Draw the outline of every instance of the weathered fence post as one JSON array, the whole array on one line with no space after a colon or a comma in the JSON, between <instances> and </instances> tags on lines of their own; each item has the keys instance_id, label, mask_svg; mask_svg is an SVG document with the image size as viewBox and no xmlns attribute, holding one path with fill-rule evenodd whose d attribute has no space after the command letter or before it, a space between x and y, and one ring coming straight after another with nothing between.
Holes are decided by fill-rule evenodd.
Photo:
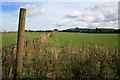
<instances>
[{"instance_id":1,"label":"weathered fence post","mask_svg":"<svg viewBox=\"0 0 120 80\"><path fill-rule=\"evenodd\" d=\"M20 76L20 74L22 70L22 63L23 59L24 45L24 39L25 25L26 13L26 9L22 8L20 9L19 18L18 31L17 45L17 49L16 58L16 78L19 78Z\"/></svg>"}]
</instances>

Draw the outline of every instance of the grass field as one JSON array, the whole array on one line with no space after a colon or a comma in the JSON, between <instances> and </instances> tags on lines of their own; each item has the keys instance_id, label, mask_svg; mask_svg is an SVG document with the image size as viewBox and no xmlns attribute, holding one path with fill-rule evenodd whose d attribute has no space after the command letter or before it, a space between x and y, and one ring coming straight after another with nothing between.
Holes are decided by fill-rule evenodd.
<instances>
[{"instance_id":1,"label":"grass field","mask_svg":"<svg viewBox=\"0 0 120 80\"><path fill-rule=\"evenodd\" d=\"M51 38L49 38L48 43L54 45L58 45L58 44L62 46L69 44L74 47L77 48L84 46L83 45L83 44L86 45L90 44L91 45L99 45L104 44L102 45L106 48L114 48L118 47L118 34L94 34L80 33L60 33L56 32L55 34L54 32Z\"/></svg>"},{"instance_id":2,"label":"grass field","mask_svg":"<svg viewBox=\"0 0 120 80\"><path fill-rule=\"evenodd\" d=\"M2 46L7 46L12 44L16 44L17 42L17 33L16 32L14 33L10 32L12 33L2 33ZM25 41L28 40L32 40L38 37L40 37L40 35L44 33L40 32L26 32L25 35Z\"/></svg>"},{"instance_id":3,"label":"grass field","mask_svg":"<svg viewBox=\"0 0 120 80\"><path fill-rule=\"evenodd\" d=\"M95 34L79 33L68 33L54 32L47 42L48 43L54 46L57 45L62 45L60 46L68 45L68 44L76 48L82 47L84 45L89 45L87 44L94 45L99 45L103 44L104 47L109 48L114 48L118 47L118 34ZM2 45L5 46L13 44L17 42L17 33L2 33ZM41 37L39 36L44 33L39 32L26 32L25 35L25 41L28 40L32 40L38 37Z\"/></svg>"},{"instance_id":4,"label":"grass field","mask_svg":"<svg viewBox=\"0 0 120 80\"><path fill-rule=\"evenodd\" d=\"M75 33L67 33L55 32L50 36L48 38L48 35L43 35L43 37L47 36L45 42L42 43L41 40L43 38L34 39L44 33L26 33L25 36L25 40L29 39L31 40L36 39L33 41L31 41L27 43L28 44L24 46L23 65L22 72L20 77L23 78L38 78L59 79L57 78L64 79L69 79L76 78L72 80L74 80L92 78L100 80L104 79L111 78L115 79L120 78L120 54L118 53L118 49L113 47L117 47L118 43L118 35L116 34L95 34ZM5 78L13 78L15 73L15 69L16 63L15 65L16 57L16 47L12 48L13 47L7 48L7 47L2 50L2 73L3 71L2 77ZM8 45L16 42L16 33L3 33L4 37L3 35L4 44ZM83 47L83 43L88 46ZM100 46L101 42L104 46ZM11 42L9 42L9 39L11 39ZM107 48L112 48L110 49L105 49ZM75 48L79 48L78 50ZM46 41L48 42L45 44Z\"/></svg>"}]
</instances>

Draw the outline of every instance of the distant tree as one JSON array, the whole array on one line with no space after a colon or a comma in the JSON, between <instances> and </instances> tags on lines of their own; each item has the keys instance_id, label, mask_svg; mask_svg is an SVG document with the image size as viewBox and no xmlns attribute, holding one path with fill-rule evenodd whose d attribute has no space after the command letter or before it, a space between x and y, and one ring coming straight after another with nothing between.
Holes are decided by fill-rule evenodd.
<instances>
[{"instance_id":1,"label":"distant tree","mask_svg":"<svg viewBox=\"0 0 120 80\"><path fill-rule=\"evenodd\" d=\"M96 27L95 32L98 32L100 30L97 28Z\"/></svg>"},{"instance_id":2,"label":"distant tree","mask_svg":"<svg viewBox=\"0 0 120 80\"><path fill-rule=\"evenodd\" d=\"M74 30L74 32L80 32L80 30L77 26Z\"/></svg>"},{"instance_id":3,"label":"distant tree","mask_svg":"<svg viewBox=\"0 0 120 80\"><path fill-rule=\"evenodd\" d=\"M28 32L26 29L25 32Z\"/></svg>"},{"instance_id":4,"label":"distant tree","mask_svg":"<svg viewBox=\"0 0 120 80\"><path fill-rule=\"evenodd\" d=\"M58 31L58 29L54 29L54 31Z\"/></svg>"},{"instance_id":5,"label":"distant tree","mask_svg":"<svg viewBox=\"0 0 120 80\"><path fill-rule=\"evenodd\" d=\"M120 29L118 29L113 32L117 33L120 33Z\"/></svg>"}]
</instances>

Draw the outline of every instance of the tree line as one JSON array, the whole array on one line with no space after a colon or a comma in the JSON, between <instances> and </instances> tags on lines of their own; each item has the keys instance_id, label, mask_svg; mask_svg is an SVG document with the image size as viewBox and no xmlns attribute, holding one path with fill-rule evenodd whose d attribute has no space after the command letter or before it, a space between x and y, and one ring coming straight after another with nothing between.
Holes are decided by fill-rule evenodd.
<instances>
[{"instance_id":1,"label":"tree line","mask_svg":"<svg viewBox=\"0 0 120 80\"><path fill-rule=\"evenodd\" d=\"M60 30L56 29L52 30L25 30L25 32L51 32L55 31L60 32L73 32L86 33L120 33L120 29L111 29L107 28L109 29L105 28L99 28L93 29L85 28L81 28L75 27L77 28L72 28L64 30ZM18 32L16 31L7 31L10 32Z\"/></svg>"},{"instance_id":2,"label":"tree line","mask_svg":"<svg viewBox=\"0 0 120 80\"><path fill-rule=\"evenodd\" d=\"M99 28L93 29L83 28L79 28L77 27L75 28L63 30L60 32L75 32L88 33L120 33L120 29L109 29L105 28L107 29L103 28Z\"/></svg>"}]
</instances>

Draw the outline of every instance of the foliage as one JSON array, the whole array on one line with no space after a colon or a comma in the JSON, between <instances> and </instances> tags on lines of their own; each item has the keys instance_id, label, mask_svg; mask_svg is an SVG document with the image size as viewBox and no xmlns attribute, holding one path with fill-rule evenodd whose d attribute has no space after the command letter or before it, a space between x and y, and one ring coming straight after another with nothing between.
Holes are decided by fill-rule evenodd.
<instances>
[{"instance_id":1,"label":"foliage","mask_svg":"<svg viewBox=\"0 0 120 80\"><path fill-rule=\"evenodd\" d=\"M77 50L73 47L72 47L68 44L67 44L62 47L59 45L53 46L50 44L41 43L40 40L42 38L38 38L37 40L31 41L26 42L25 46L25 50L23 64L23 69L22 73L21 78L52 78L50 79L57 78L64 78L69 79L67 78L76 79L80 79L89 78L87 79L94 78L96 79L117 78L115 79L120 78L120 72L119 74L120 68L120 61L119 63L120 58L120 54L118 53L118 49L114 49L112 50L104 48L102 45L95 45L93 46L89 45L85 45L78 50ZM2 62L3 78L13 78L14 76L14 66L17 64L14 64L15 58L15 53L12 51L15 51L15 46L13 49L13 47L11 48L5 48L2 53Z\"/></svg>"},{"instance_id":2,"label":"foliage","mask_svg":"<svg viewBox=\"0 0 120 80\"><path fill-rule=\"evenodd\" d=\"M77 28L72 28L60 31L63 32L75 32L88 33L120 33L120 29L116 29L102 28L91 29L87 28L81 28L75 27Z\"/></svg>"}]
</instances>

